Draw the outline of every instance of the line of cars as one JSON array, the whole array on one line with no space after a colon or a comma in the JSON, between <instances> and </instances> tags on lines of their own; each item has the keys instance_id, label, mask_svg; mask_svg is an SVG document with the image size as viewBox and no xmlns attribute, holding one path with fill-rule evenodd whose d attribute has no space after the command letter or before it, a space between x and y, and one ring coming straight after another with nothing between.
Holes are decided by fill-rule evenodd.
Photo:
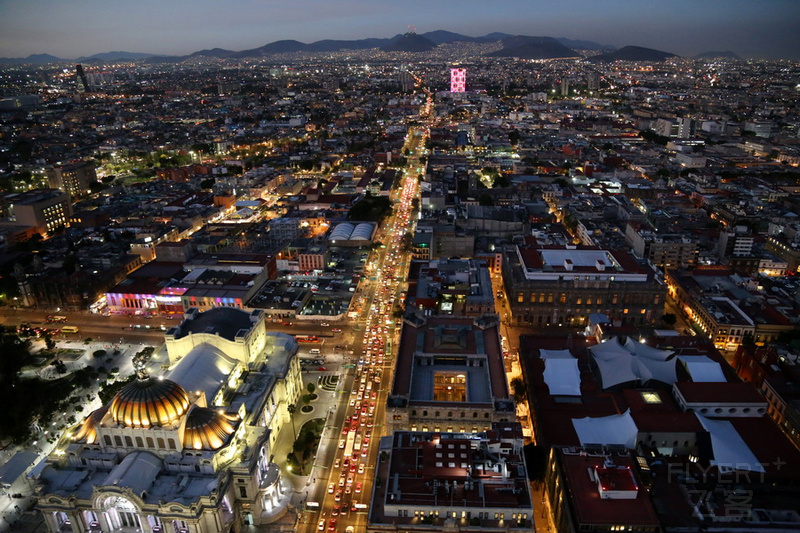
<instances>
[{"instance_id":1,"label":"line of cars","mask_svg":"<svg viewBox=\"0 0 800 533\"><path fill-rule=\"evenodd\" d=\"M382 264L376 268L376 280L380 288L374 296L367 318L363 338L363 354L357 363L347 418L344 422L339 444L343 457L337 457L333 464L332 473L339 472L338 480L330 479L327 492L335 497L330 520L326 520L323 516L318 525L318 531L336 532L338 518L358 509L358 506L367 507L362 503L355 502L364 488L362 481L358 481L357 476L367 475L370 447L379 398L378 393L384 378L383 367L386 361L386 339L391 334L388 326L392 325L392 313L397 286L401 281L395 273L402 250L402 241L405 231L386 232L392 236ZM402 198L394 224L403 229L409 226L411 207L411 199L415 190L413 180L407 179L402 194ZM345 533L353 533L353 526L348 526Z\"/></svg>"}]
</instances>

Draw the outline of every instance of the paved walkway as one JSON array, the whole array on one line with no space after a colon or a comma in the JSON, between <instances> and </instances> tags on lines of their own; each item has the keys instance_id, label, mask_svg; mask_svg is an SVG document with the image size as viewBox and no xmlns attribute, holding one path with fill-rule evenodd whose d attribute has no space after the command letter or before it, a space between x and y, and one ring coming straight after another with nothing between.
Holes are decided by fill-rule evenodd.
<instances>
[{"instance_id":1,"label":"paved walkway","mask_svg":"<svg viewBox=\"0 0 800 533\"><path fill-rule=\"evenodd\" d=\"M259 528L250 528L254 531L264 532L287 531L286 526L290 521L293 530L297 522L303 520L303 512L307 507L308 502L322 502L329 474L329 466L332 462L339 442L341 426L345 412L346 401L350 396L341 391L346 391L342 367L329 361L325 363L330 370L325 372L305 371L302 374L304 385L312 381L317 387L315 391L319 398L309 404L314 408L312 412L304 414L300 408L294 413L294 429L291 423L284 425L272 449L273 461L280 468L283 478L289 482L293 492L287 514L278 522ZM306 476L295 475L288 471L287 459L296 438L292 431L299 432L305 423L316 418L324 418L326 422L310 474ZM330 383L332 367L336 368L335 374L339 376L335 390L320 386L320 378Z\"/></svg>"}]
</instances>

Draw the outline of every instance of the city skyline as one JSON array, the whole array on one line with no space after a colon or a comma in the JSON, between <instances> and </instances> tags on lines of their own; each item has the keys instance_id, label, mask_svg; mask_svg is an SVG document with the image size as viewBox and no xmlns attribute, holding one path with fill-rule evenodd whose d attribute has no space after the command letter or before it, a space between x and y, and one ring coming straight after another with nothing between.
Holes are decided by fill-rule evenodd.
<instances>
[{"instance_id":1,"label":"city skyline","mask_svg":"<svg viewBox=\"0 0 800 533\"><path fill-rule=\"evenodd\" d=\"M238 51L258 47L277 40L292 39L307 43L323 39L389 38L414 26L420 34L440 29L477 37L493 32L583 39L617 47L633 45L658 49L688 57L702 52L730 50L745 58L774 58L797 59L800 55L800 13L789 0L772 0L758 4L741 0L661 3L611 0L602 3L577 0L557 3L502 1L487 5L471 0L439 2L433 5L415 0L398 5L384 5L355 0L334 3L311 0L293 5L293 9L244 0L231 7L203 0L189 4L145 2L112 4L89 0L73 5L46 0L33 4L14 0L0 1L3 16L0 25L0 57L18 57L46 53L69 59L117 50L140 53L180 55L215 47Z\"/></svg>"}]
</instances>

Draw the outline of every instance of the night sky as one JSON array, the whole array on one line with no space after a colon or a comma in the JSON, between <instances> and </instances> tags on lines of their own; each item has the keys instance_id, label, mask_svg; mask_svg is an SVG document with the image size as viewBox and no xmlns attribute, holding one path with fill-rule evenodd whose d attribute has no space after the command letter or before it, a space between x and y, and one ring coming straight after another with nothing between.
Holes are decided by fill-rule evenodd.
<instances>
[{"instance_id":1,"label":"night sky","mask_svg":"<svg viewBox=\"0 0 800 533\"><path fill-rule=\"evenodd\" d=\"M186 54L202 49L218 47L236 51L256 47L281 39L294 39L307 43L323 39L387 38L407 31L410 24L420 33L442 29L476 37L492 32L591 40L619 47L627 45L643 46L687 56L702 52L731 50L743 57L800 59L800 0L565 0L432 0L296 0L287 2L274 0L54 0L0 0L0 57L23 57L36 53L48 53L65 59L111 51L121 51L176 55Z\"/></svg>"}]
</instances>

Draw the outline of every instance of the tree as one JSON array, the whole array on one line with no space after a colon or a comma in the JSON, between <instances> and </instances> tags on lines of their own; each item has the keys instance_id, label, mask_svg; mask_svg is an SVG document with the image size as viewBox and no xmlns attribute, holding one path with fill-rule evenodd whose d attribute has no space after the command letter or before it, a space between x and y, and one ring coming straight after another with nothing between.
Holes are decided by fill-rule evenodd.
<instances>
[{"instance_id":1,"label":"tree","mask_svg":"<svg viewBox=\"0 0 800 533\"><path fill-rule=\"evenodd\" d=\"M315 392L316 387L314 383L310 382L307 385L307 389L311 395L312 394Z\"/></svg>"},{"instance_id":2,"label":"tree","mask_svg":"<svg viewBox=\"0 0 800 533\"><path fill-rule=\"evenodd\" d=\"M512 394L514 399L517 403L521 403L526 400L527 394L527 388L523 378L517 377L511 380L510 384L512 388Z\"/></svg>"},{"instance_id":3,"label":"tree","mask_svg":"<svg viewBox=\"0 0 800 533\"><path fill-rule=\"evenodd\" d=\"M43 337L45 342L46 349L48 350L52 350L55 348L56 344L49 333L45 333Z\"/></svg>"},{"instance_id":4,"label":"tree","mask_svg":"<svg viewBox=\"0 0 800 533\"><path fill-rule=\"evenodd\" d=\"M548 459L548 451L544 447L532 444L524 445L524 451L529 479L535 482L540 482L544 480Z\"/></svg>"},{"instance_id":5,"label":"tree","mask_svg":"<svg viewBox=\"0 0 800 533\"><path fill-rule=\"evenodd\" d=\"M674 314L670 313L666 313L662 315L661 320L664 324L669 326L673 326L677 323L677 318Z\"/></svg>"},{"instance_id":6,"label":"tree","mask_svg":"<svg viewBox=\"0 0 800 533\"><path fill-rule=\"evenodd\" d=\"M297 437L296 429L295 429L293 416L296 411L296 405L292 403L291 403L287 405L287 410L290 415L290 419L292 424L293 432L293 437L292 435L293 440Z\"/></svg>"}]
</instances>

